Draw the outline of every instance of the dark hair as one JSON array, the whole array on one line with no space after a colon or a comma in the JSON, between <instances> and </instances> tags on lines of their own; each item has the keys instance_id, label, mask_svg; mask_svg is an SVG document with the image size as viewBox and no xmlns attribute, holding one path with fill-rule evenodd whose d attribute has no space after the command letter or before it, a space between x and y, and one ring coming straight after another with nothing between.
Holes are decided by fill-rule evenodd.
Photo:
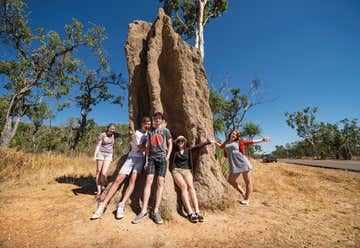
<instances>
[{"instance_id":1,"label":"dark hair","mask_svg":"<svg viewBox=\"0 0 360 248\"><path fill-rule=\"evenodd\" d=\"M107 132L111 126L115 126L116 128L116 124L114 123L110 123L107 125L106 132Z\"/></svg>"},{"instance_id":2,"label":"dark hair","mask_svg":"<svg viewBox=\"0 0 360 248\"><path fill-rule=\"evenodd\" d=\"M151 121L150 117L143 117L141 123L150 122L151 122Z\"/></svg>"},{"instance_id":3,"label":"dark hair","mask_svg":"<svg viewBox=\"0 0 360 248\"><path fill-rule=\"evenodd\" d=\"M156 112L151 116L153 117L160 116L162 120L163 118L164 120L164 115L160 112Z\"/></svg>"},{"instance_id":4,"label":"dark hair","mask_svg":"<svg viewBox=\"0 0 360 248\"><path fill-rule=\"evenodd\" d=\"M240 139L241 139L241 137L240 133L236 130L230 130L232 131L228 134L227 139L228 140L229 140L232 133L235 132L237 133L237 138L233 141L236 141Z\"/></svg>"},{"instance_id":5,"label":"dark hair","mask_svg":"<svg viewBox=\"0 0 360 248\"><path fill-rule=\"evenodd\" d=\"M173 148L173 153L180 151L179 149L179 145L177 144L180 142L176 142L174 147ZM187 149L189 146L187 141L185 141L184 145L184 149Z\"/></svg>"}]
</instances>

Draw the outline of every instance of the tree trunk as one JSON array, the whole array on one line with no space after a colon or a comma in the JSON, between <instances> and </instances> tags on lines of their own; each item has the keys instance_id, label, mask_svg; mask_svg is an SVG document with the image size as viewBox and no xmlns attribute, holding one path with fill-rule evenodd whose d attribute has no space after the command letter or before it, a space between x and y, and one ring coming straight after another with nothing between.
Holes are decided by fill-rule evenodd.
<instances>
[{"instance_id":1,"label":"tree trunk","mask_svg":"<svg viewBox=\"0 0 360 248\"><path fill-rule=\"evenodd\" d=\"M198 27L198 48L200 51L202 62L204 59L204 28L203 24L204 18L204 9L207 2L207 0L200 0L198 1L199 7L199 16L197 25Z\"/></svg>"},{"instance_id":2,"label":"tree trunk","mask_svg":"<svg viewBox=\"0 0 360 248\"><path fill-rule=\"evenodd\" d=\"M194 47L198 49L199 49L199 30L197 26L195 28L195 43Z\"/></svg>"},{"instance_id":3,"label":"tree trunk","mask_svg":"<svg viewBox=\"0 0 360 248\"><path fill-rule=\"evenodd\" d=\"M8 148L12 139L15 135L19 124L21 119L21 117L17 117L15 124L13 125L11 117L7 118L6 117L6 121L4 125L3 129L1 133L0 142L0 149L4 149Z\"/></svg>"},{"instance_id":4,"label":"tree trunk","mask_svg":"<svg viewBox=\"0 0 360 248\"><path fill-rule=\"evenodd\" d=\"M42 125L36 124L34 124L34 130L32 134L32 141L33 151L34 153L38 151L38 145L36 143L36 135L39 130L41 126Z\"/></svg>"},{"instance_id":5,"label":"tree trunk","mask_svg":"<svg viewBox=\"0 0 360 248\"><path fill-rule=\"evenodd\" d=\"M76 134L71 146L71 151L75 151L76 148L79 141L83 134L86 127L87 121L87 114L82 114L82 117L80 125L76 132Z\"/></svg>"}]
</instances>

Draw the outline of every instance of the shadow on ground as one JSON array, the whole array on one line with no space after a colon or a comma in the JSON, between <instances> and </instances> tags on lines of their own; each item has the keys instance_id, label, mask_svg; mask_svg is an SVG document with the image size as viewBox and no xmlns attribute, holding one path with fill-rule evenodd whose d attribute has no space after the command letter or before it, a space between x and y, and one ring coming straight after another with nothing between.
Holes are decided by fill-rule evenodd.
<instances>
[{"instance_id":1,"label":"shadow on ground","mask_svg":"<svg viewBox=\"0 0 360 248\"><path fill-rule=\"evenodd\" d=\"M78 177L68 176L63 176L56 178L56 182L64 184L72 184L80 187L72 190L72 191L75 195L82 194L94 195L95 190L96 192L95 180L93 176L82 176Z\"/></svg>"}]
</instances>

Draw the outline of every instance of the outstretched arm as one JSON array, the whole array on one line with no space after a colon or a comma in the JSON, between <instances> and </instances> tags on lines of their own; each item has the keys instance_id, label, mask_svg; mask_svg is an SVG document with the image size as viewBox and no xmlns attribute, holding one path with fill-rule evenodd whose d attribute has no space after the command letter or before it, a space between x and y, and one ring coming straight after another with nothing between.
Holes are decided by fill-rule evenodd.
<instances>
[{"instance_id":1,"label":"outstretched arm","mask_svg":"<svg viewBox=\"0 0 360 248\"><path fill-rule=\"evenodd\" d=\"M203 142L200 142L200 143L189 148L192 152L193 151L201 148L212 143L211 142L209 139Z\"/></svg>"},{"instance_id":2,"label":"outstretched arm","mask_svg":"<svg viewBox=\"0 0 360 248\"><path fill-rule=\"evenodd\" d=\"M117 137L123 138L127 138L131 137L134 133L134 130L133 132L130 128L129 131L127 133L123 134L116 132L114 134L115 138L119 138Z\"/></svg>"},{"instance_id":3,"label":"outstretched arm","mask_svg":"<svg viewBox=\"0 0 360 248\"><path fill-rule=\"evenodd\" d=\"M215 140L214 140L209 141L213 144L214 144L219 147L219 148L224 149L225 145L225 142L222 144L218 142Z\"/></svg>"},{"instance_id":4,"label":"outstretched arm","mask_svg":"<svg viewBox=\"0 0 360 248\"><path fill-rule=\"evenodd\" d=\"M268 137L264 137L264 138L256 140L252 140L253 145L255 143L267 142L271 139Z\"/></svg>"}]
</instances>

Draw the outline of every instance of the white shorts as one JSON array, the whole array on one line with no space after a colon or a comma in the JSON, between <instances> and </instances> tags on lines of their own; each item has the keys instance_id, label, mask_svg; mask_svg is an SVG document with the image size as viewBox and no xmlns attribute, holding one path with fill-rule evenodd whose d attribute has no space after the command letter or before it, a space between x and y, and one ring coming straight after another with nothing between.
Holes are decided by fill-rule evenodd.
<instances>
[{"instance_id":1,"label":"white shorts","mask_svg":"<svg viewBox=\"0 0 360 248\"><path fill-rule=\"evenodd\" d=\"M122 166L119 172L119 174L124 174L129 175L132 171L137 173L140 174L144 165L145 160L144 157L128 157L125 162Z\"/></svg>"},{"instance_id":2,"label":"white shorts","mask_svg":"<svg viewBox=\"0 0 360 248\"><path fill-rule=\"evenodd\" d=\"M111 162L113 157L113 154L111 153L107 153L99 151L98 151L95 156L95 158L96 160L109 161Z\"/></svg>"}]
</instances>

